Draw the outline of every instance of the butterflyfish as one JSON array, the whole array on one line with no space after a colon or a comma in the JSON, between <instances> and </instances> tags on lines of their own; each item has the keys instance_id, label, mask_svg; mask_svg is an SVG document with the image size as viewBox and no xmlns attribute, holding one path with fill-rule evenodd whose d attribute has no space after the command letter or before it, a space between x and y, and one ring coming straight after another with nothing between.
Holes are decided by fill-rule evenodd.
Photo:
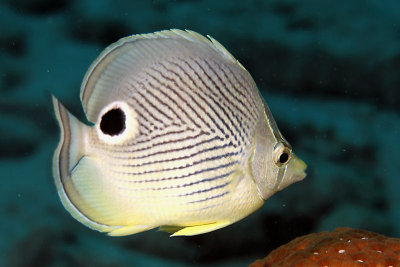
<instances>
[{"instance_id":1,"label":"butterflyfish","mask_svg":"<svg viewBox=\"0 0 400 267\"><path fill-rule=\"evenodd\" d=\"M195 235L209 232L227 226L244 218L262 206L266 199L276 192L305 177L306 164L292 152L292 148L280 133L268 107L250 74L222 45L210 36L205 37L195 32L173 29L123 38L106 48L91 65L81 85L80 99L88 122L82 122L73 115L53 96L53 104L61 135L53 159L53 175L61 202L68 212L77 220L90 228L116 236L130 235L155 228L178 235Z\"/></svg>"}]
</instances>

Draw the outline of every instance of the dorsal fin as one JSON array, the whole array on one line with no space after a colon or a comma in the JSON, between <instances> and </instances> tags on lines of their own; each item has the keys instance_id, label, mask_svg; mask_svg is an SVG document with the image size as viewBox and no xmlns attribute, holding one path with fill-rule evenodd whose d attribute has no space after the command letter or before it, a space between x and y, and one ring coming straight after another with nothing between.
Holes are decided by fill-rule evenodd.
<instances>
[{"instance_id":1,"label":"dorsal fin","mask_svg":"<svg viewBox=\"0 0 400 267\"><path fill-rule=\"evenodd\" d=\"M89 121L96 123L100 109L109 103L117 100L122 97L118 93L118 86L126 86L127 80L132 79L146 66L167 57L180 56L195 56L197 53L202 55L221 59L238 65L244 69L240 63L218 42L210 36L205 37L193 31L173 29L153 33L133 35L121 39L104 50L90 67L84 78L81 88L80 97L86 114Z\"/></svg>"}]
</instances>

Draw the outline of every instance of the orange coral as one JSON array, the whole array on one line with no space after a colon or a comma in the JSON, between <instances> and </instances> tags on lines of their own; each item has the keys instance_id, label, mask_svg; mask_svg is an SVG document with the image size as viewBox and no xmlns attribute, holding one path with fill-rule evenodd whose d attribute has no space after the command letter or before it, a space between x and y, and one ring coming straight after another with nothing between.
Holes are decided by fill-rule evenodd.
<instances>
[{"instance_id":1,"label":"orange coral","mask_svg":"<svg viewBox=\"0 0 400 267\"><path fill-rule=\"evenodd\" d=\"M327 232L315 233L299 237L284 245L272 251L266 258L253 262L250 267L294 266L298 267L303 266L334 266L350 266L354 267L359 266L400 266L400 239L396 238L390 238L383 235L368 231L348 228L338 228L331 232Z\"/></svg>"}]
</instances>

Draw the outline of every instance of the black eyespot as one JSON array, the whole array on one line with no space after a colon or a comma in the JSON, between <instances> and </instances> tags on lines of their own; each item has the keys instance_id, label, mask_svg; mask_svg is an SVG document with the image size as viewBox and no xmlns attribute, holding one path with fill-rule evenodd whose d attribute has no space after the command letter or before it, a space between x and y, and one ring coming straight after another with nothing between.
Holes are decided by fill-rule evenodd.
<instances>
[{"instance_id":1,"label":"black eyespot","mask_svg":"<svg viewBox=\"0 0 400 267\"><path fill-rule=\"evenodd\" d=\"M289 157L289 156L288 154L284 152L284 153L281 154L279 158L279 162L282 164L286 163L288 161Z\"/></svg>"},{"instance_id":2,"label":"black eyespot","mask_svg":"<svg viewBox=\"0 0 400 267\"><path fill-rule=\"evenodd\" d=\"M117 108L114 108L105 113L102 117L100 123L100 128L103 133L112 136L118 135L122 133L125 129L126 128L125 124L125 120L126 118L124 113L121 109Z\"/></svg>"}]
</instances>

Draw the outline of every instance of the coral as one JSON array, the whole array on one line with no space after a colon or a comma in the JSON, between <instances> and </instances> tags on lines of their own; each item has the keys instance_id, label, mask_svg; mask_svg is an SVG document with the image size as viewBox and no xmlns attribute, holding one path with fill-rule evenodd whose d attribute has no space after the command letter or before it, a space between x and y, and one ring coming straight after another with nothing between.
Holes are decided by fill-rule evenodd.
<instances>
[{"instance_id":1,"label":"coral","mask_svg":"<svg viewBox=\"0 0 400 267\"><path fill-rule=\"evenodd\" d=\"M344 227L338 228L331 232L323 231L325 232L315 233L299 237L280 247L271 252L266 258L254 262L248 267L265 267L269 266L273 267L284 266L351 266L398 266L400 263L400 239L387 237L380 234L368 231Z\"/></svg>"}]
</instances>

